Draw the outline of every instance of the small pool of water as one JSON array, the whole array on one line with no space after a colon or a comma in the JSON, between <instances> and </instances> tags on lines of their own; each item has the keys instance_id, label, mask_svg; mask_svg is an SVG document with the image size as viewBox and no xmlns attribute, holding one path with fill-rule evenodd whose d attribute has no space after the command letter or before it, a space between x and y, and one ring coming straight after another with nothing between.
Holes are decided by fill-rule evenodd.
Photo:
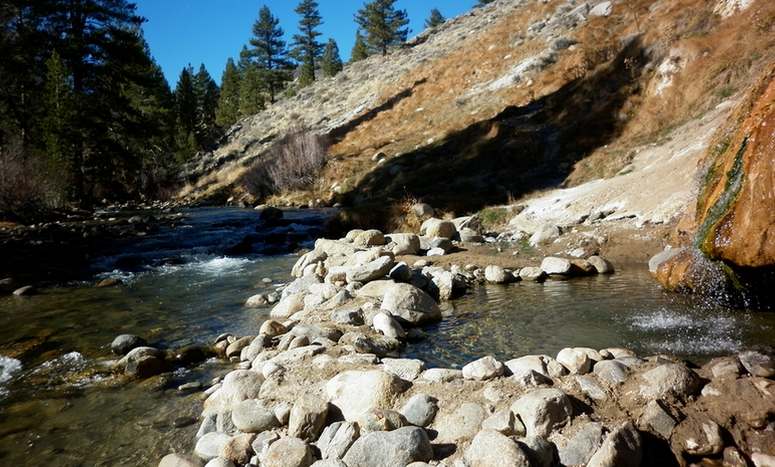
<instances>
[{"instance_id":1,"label":"small pool of water","mask_svg":"<svg viewBox=\"0 0 775 467\"><path fill-rule=\"evenodd\" d=\"M599 276L563 281L550 281L540 284L526 282L504 286L490 285L476 288L473 292L449 304L444 321L426 329L433 337L409 346L407 353L437 366L460 366L479 357L490 354L504 360L530 354L542 353L554 356L564 347L581 346L599 349L607 347L627 347L641 355L670 354L701 362L714 356L732 353L748 347L772 344L775 340L775 313L726 308L694 298L664 292L644 269L629 268L610 276Z\"/></svg>"}]
</instances>

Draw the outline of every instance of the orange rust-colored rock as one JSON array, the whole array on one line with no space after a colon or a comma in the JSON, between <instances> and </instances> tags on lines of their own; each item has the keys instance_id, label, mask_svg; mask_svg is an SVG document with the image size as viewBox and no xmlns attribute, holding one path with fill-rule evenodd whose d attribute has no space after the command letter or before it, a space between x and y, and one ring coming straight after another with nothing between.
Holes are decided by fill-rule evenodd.
<instances>
[{"instance_id":1,"label":"orange rust-colored rock","mask_svg":"<svg viewBox=\"0 0 775 467\"><path fill-rule=\"evenodd\" d=\"M775 265L775 67L755 89L750 100L742 105L738 112L743 117L742 122L725 147L724 151L712 163L707 183L698 202L697 217L698 232L697 245L710 258L723 260L736 266L757 268Z\"/></svg>"}]
</instances>

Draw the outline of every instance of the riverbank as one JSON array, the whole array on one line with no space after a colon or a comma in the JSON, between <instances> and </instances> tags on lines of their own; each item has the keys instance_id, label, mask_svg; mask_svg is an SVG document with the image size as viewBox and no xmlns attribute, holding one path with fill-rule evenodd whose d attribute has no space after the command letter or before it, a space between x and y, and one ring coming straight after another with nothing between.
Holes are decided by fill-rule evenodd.
<instances>
[{"instance_id":1,"label":"riverbank","mask_svg":"<svg viewBox=\"0 0 775 467\"><path fill-rule=\"evenodd\" d=\"M498 360L489 355L473 359L461 368L431 368L423 360L400 357L406 344L435 337L420 328L445 319L442 304L483 283L503 285L521 281L584 281L583 275L613 273L612 263L583 249L510 270L486 259L482 251L450 261L448 253L463 245L469 253L485 247L453 242L465 228L439 219L425 223L422 238L413 234L384 235L377 231L352 231L343 240L317 240L314 249L300 258L292 270L293 282L282 288L281 298L255 336L220 335L214 350L237 364L237 368L203 392L205 400L193 458L186 453L169 455L159 465L212 465L321 466L470 465L671 465L723 461L731 465L772 465L775 442L768 420L774 411L775 361L766 353L751 351L712 360L699 367L666 355L639 356L628 349L569 347L554 355L528 355ZM516 251L507 253L509 263L533 261ZM250 297L253 304L269 303L269 296ZM132 359L149 355L147 350L135 350Z\"/></svg>"}]
</instances>

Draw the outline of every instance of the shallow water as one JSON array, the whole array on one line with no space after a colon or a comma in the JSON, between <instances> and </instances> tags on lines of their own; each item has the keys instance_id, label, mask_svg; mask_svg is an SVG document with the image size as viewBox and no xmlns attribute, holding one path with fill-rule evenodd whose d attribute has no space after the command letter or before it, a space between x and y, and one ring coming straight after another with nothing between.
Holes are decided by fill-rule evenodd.
<instances>
[{"instance_id":1,"label":"shallow water","mask_svg":"<svg viewBox=\"0 0 775 467\"><path fill-rule=\"evenodd\" d=\"M163 229L150 237L119 242L93 263L94 277L121 277L126 285L101 290L87 284L45 290L41 295L26 298L0 297L0 465L154 465L169 451L191 451L200 408L199 396L177 393L176 385L197 380L205 384L231 367L215 361L173 374L172 389L158 390L145 383L118 385L99 370L110 357L109 344L115 335L126 333L141 335L154 345L169 347L211 342L222 331L243 335L255 334L269 310L246 310L242 305L249 295L272 290L287 279L296 256L276 252L310 244L325 214L307 210L288 214L300 222L282 227L262 227L253 211L233 209L192 210L181 228ZM407 347L406 354L422 358L434 366L458 366L488 353L504 359L531 353L554 353L568 345L593 347L626 346L644 354L669 353L700 360L753 345L771 343L775 334L775 315L724 309L663 293L643 270L623 270L615 275L541 284L477 287L468 295L447 305L444 322L427 328L430 338ZM248 238L249 254L238 255L233 248ZM268 285L261 281L267 276L274 282Z\"/></svg>"},{"instance_id":2,"label":"shallow water","mask_svg":"<svg viewBox=\"0 0 775 467\"><path fill-rule=\"evenodd\" d=\"M503 359L538 353L553 355L566 346L581 346L599 349L607 347L628 347L640 355L671 354L700 363L714 356L732 353L751 346L772 344L775 339L775 313L726 308L696 299L664 292L643 268L623 269L612 276L598 276L565 281L550 281L540 284L526 282L505 286L492 285L480 287L464 297L451 303L442 322L427 329L434 337L408 347L408 353L440 366L460 366L487 353Z\"/></svg>"}]
</instances>

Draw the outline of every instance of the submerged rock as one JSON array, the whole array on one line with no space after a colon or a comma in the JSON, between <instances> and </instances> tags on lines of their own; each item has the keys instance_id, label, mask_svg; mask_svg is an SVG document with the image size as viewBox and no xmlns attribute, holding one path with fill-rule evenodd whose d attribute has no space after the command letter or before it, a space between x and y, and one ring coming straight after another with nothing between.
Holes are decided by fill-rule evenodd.
<instances>
[{"instance_id":1,"label":"submerged rock","mask_svg":"<svg viewBox=\"0 0 775 467\"><path fill-rule=\"evenodd\" d=\"M116 337L111 344L111 349L114 354L123 356L125 355L135 348L145 346L147 344L145 340L137 336L129 334L124 334Z\"/></svg>"}]
</instances>

